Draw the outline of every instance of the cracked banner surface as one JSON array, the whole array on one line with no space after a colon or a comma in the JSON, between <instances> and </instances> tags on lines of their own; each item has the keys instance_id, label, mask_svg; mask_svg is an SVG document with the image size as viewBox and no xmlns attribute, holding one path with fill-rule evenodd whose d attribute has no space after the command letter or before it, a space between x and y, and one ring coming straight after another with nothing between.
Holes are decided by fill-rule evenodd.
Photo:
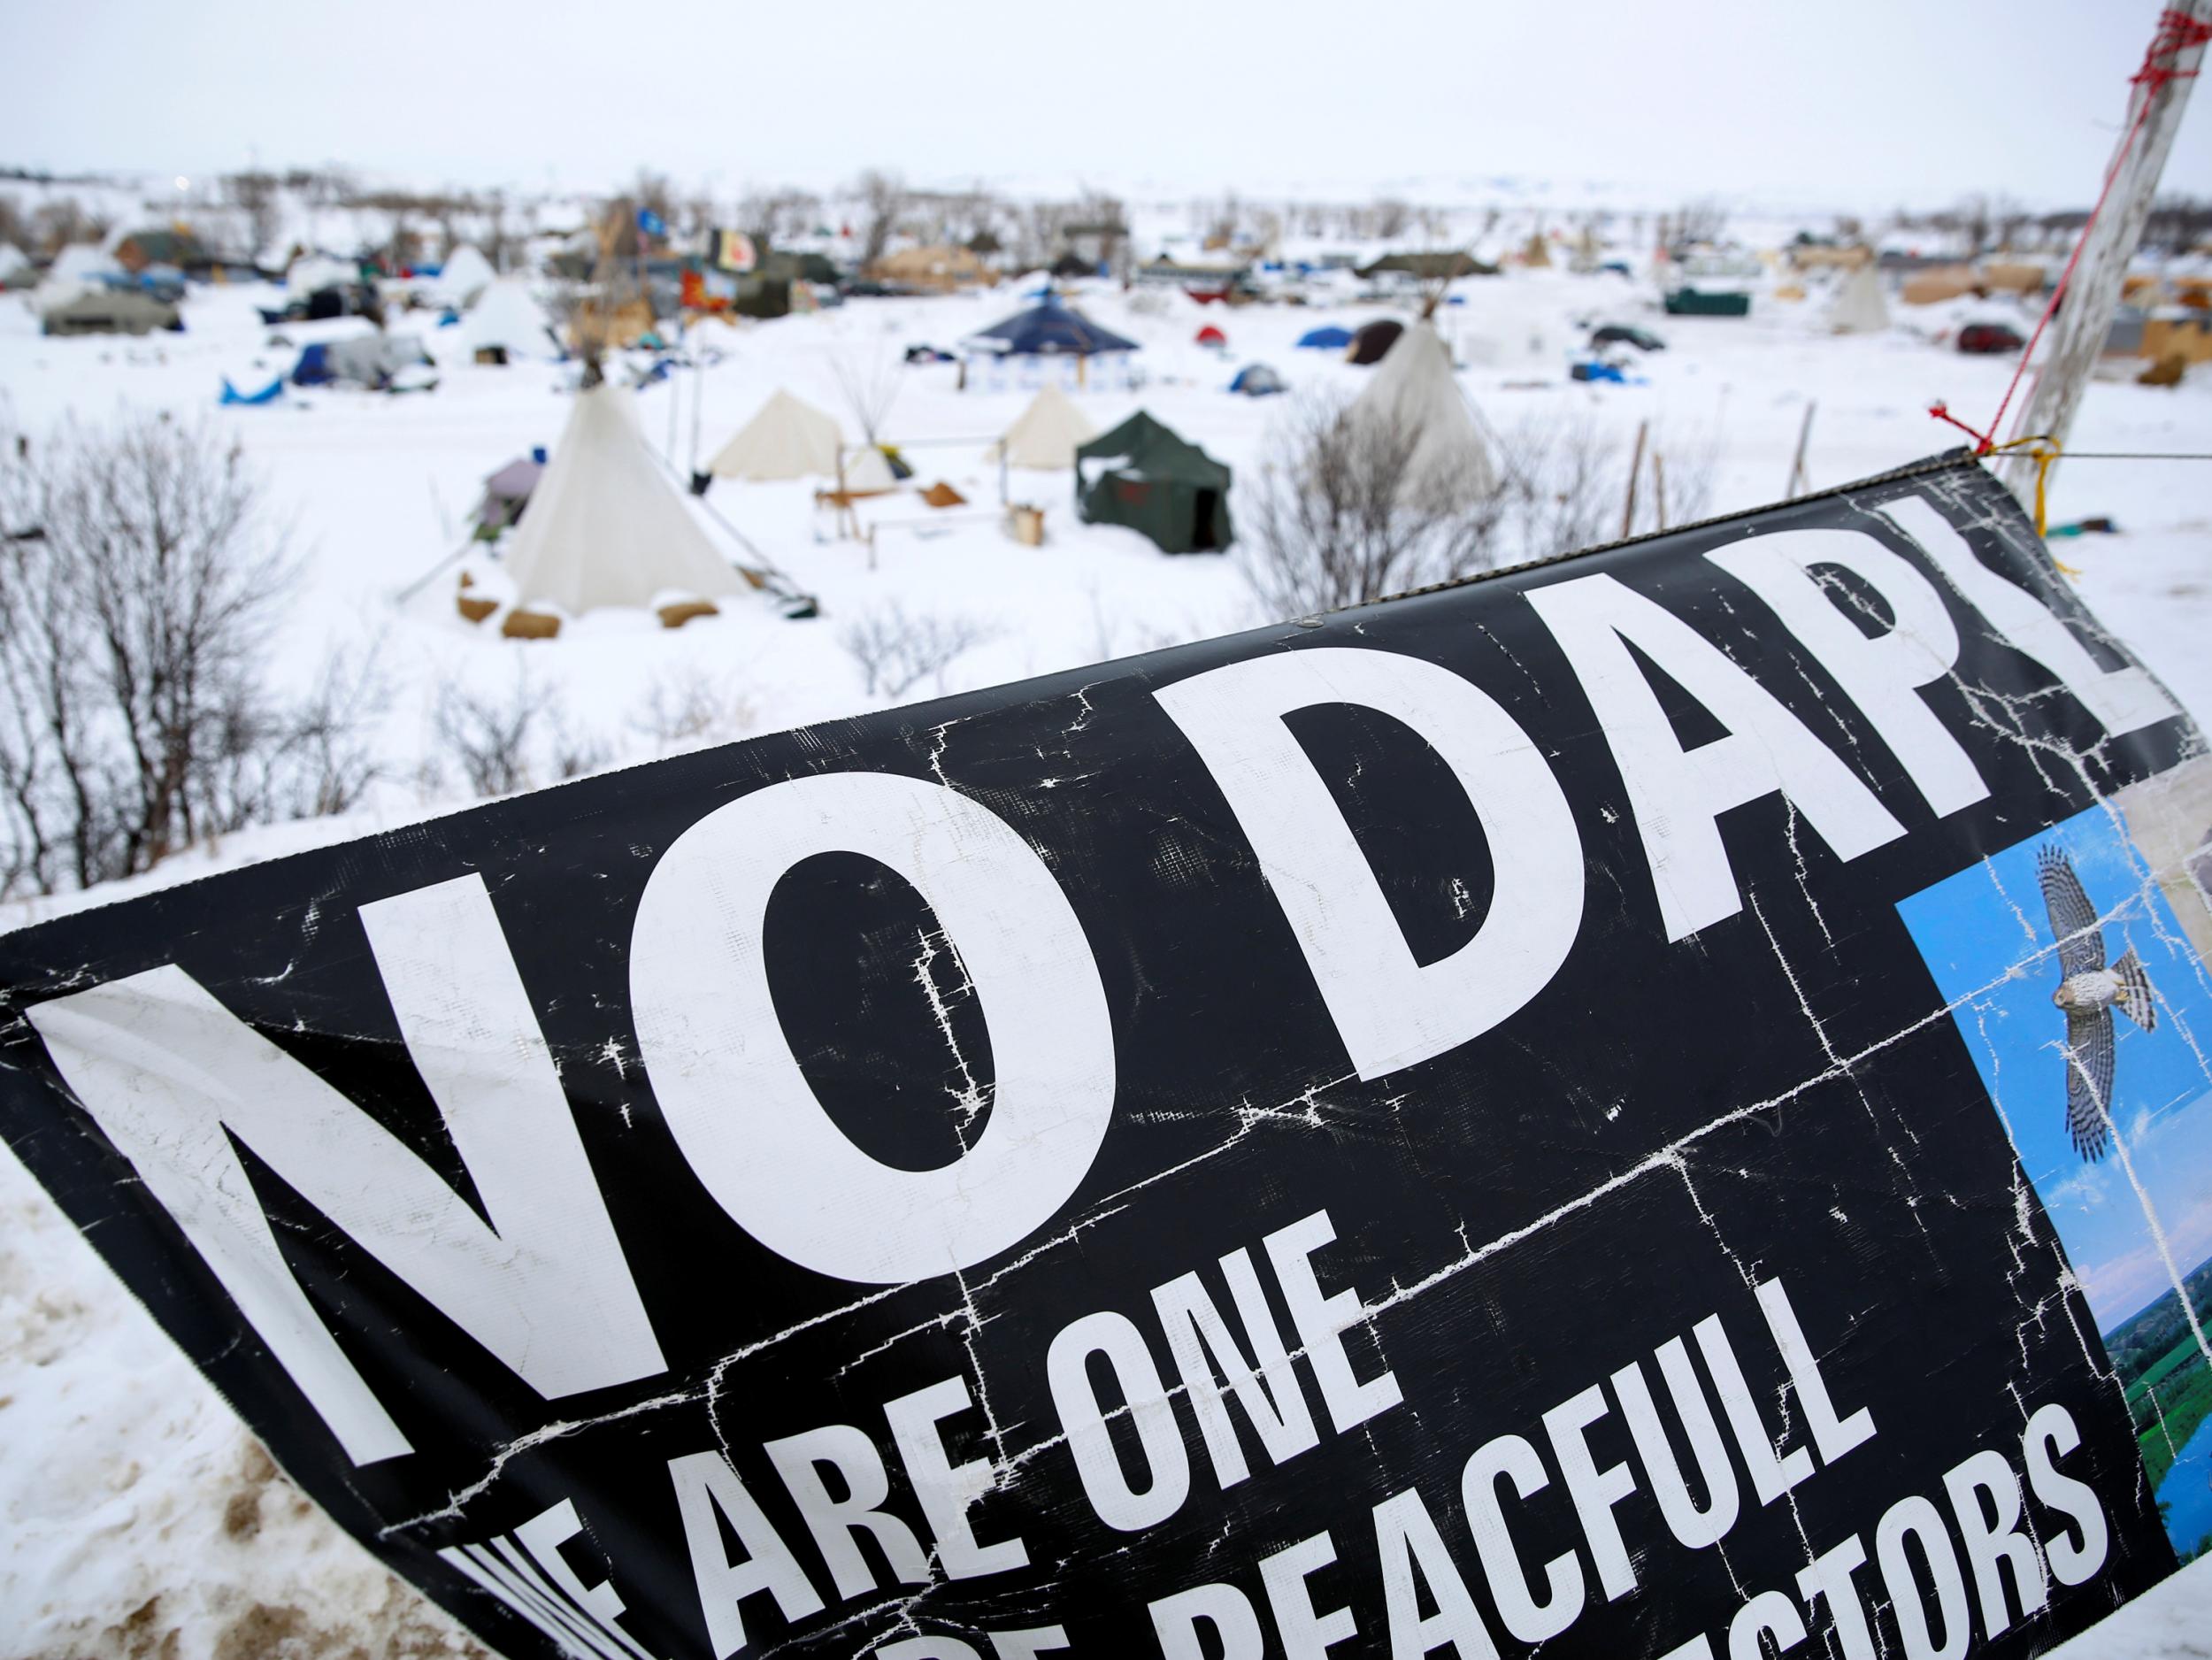
<instances>
[{"instance_id":1,"label":"cracked banner surface","mask_svg":"<svg viewBox=\"0 0 2212 1660\"><path fill-rule=\"evenodd\" d=\"M2012 499L1962 455L1777 507L1318 618L659 762L192 884L0 938L0 1134L296 1480L372 1549L515 1660L883 1656L887 1660L1347 1660L1347 1656L2033 1655L2212 1547L2212 759L2184 711L2076 602Z\"/></svg>"}]
</instances>

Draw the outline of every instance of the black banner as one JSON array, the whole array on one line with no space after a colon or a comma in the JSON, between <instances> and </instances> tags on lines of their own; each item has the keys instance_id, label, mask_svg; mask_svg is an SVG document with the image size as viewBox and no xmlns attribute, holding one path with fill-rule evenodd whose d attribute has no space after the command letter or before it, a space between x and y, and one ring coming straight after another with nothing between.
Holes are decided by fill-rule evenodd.
<instances>
[{"instance_id":1,"label":"black banner","mask_svg":"<svg viewBox=\"0 0 2212 1660\"><path fill-rule=\"evenodd\" d=\"M1971 461L1954 457L1793 504L1364 608L642 766L161 893L0 939L0 1125L12 1148L302 1485L369 1547L507 1654L649 1660L875 1654L889 1660L1344 1660L1345 1656L2032 1654L2173 1570L2207 1408L2195 1223L2212 1014L2198 851L2212 818L2200 737L2165 692L2082 611L2011 500Z\"/></svg>"}]
</instances>

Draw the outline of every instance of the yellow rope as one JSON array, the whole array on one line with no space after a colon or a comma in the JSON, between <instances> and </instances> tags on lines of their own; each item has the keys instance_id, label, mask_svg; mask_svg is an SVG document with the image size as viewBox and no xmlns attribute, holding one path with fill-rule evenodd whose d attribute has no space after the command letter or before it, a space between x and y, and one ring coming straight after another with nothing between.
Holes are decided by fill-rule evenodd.
<instances>
[{"instance_id":1,"label":"yellow rope","mask_svg":"<svg viewBox=\"0 0 2212 1660\"><path fill-rule=\"evenodd\" d=\"M2047 485L2049 468L2062 454L2062 446L2056 439L2047 434L2034 434L1993 447L1989 453L1996 454L2016 450L2027 450L2036 465L2033 507L2034 526L2039 539L2047 534ZM2063 573L2071 578L2078 577L2080 571L2053 557L2053 563Z\"/></svg>"}]
</instances>

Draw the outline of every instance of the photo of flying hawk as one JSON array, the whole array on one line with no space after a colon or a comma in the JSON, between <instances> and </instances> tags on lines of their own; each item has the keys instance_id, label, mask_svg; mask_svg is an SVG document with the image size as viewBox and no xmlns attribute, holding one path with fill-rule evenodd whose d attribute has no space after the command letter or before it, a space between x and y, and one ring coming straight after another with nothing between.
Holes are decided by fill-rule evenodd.
<instances>
[{"instance_id":1,"label":"photo of flying hawk","mask_svg":"<svg viewBox=\"0 0 2212 1660\"><path fill-rule=\"evenodd\" d=\"M2094 1163L2109 1151L2111 1136L2109 1111L2115 1072L2115 1037L2111 1011L2116 1005L2146 1032L2155 1027L2156 1011L2147 972L2132 949L2108 968L2106 942L2098 914L2070 862L2055 848L2046 844L2037 854L2039 884L2058 949L2061 980L2052 1001L2066 1016L2067 1121L2071 1141L2083 1160Z\"/></svg>"}]
</instances>

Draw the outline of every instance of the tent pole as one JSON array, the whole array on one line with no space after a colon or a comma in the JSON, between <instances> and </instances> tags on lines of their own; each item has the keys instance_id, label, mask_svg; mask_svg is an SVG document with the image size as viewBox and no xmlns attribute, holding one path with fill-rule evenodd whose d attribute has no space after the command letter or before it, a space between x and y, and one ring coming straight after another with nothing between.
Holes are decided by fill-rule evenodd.
<instances>
[{"instance_id":1,"label":"tent pole","mask_svg":"<svg viewBox=\"0 0 2212 1660\"><path fill-rule=\"evenodd\" d=\"M1809 435L1817 405L1816 400L1809 400L1802 422L1788 481L1784 495L1786 500L1796 499L1809 482L1805 464Z\"/></svg>"}]
</instances>

